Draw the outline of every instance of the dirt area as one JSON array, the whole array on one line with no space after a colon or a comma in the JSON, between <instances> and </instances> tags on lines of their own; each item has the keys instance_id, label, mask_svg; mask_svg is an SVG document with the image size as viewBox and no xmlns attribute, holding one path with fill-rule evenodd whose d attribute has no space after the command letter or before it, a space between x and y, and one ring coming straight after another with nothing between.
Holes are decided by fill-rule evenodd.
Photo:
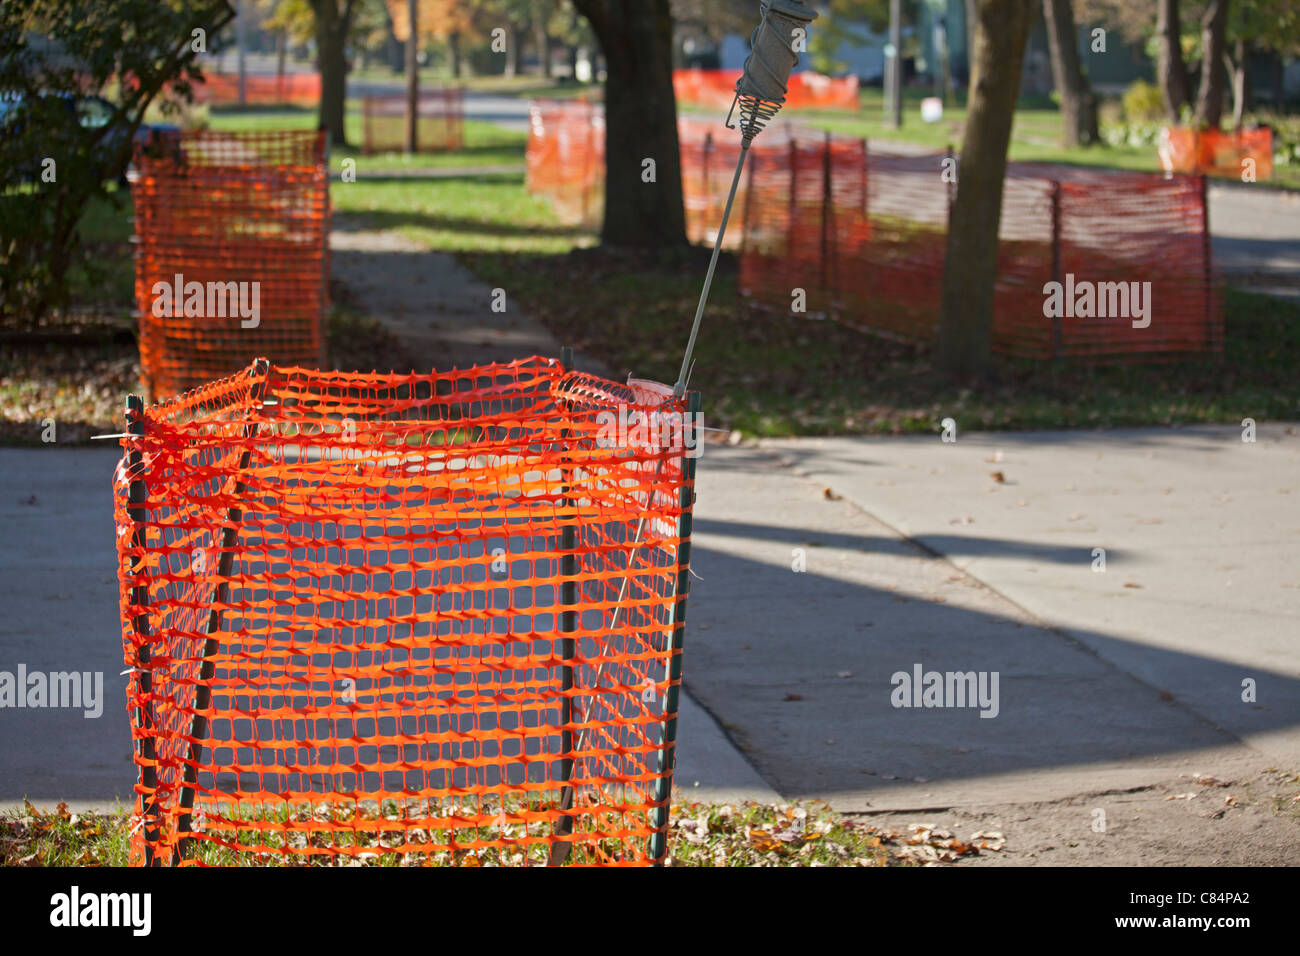
<instances>
[{"instance_id":1,"label":"dirt area","mask_svg":"<svg viewBox=\"0 0 1300 956\"><path fill-rule=\"evenodd\" d=\"M850 817L883 833L897 832L897 842L916 860L970 866L1289 866L1300 864L1300 774L1267 768L1247 778L1223 781L1192 774L1159 785L1126 791L1085 794L1064 801L953 809L928 813L855 814ZM961 848L986 841L990 835L1005 841L1001 849L961 855L944 851L952 840Z\"/></svg>"}]
</instances>

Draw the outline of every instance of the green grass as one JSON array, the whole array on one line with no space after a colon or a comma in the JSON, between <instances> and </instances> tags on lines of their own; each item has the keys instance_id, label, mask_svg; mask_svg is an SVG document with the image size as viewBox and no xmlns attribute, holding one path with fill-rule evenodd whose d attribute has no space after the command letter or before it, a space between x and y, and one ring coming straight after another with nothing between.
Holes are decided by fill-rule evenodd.
<instances>
[{"instance_id":1,"label":"green grass","mask_svg":"<svg viewBox=\"0 0 1300 956\"><path fill-rule=\"evenodd\" d=\"M821 803L767 805L751 803L729 805L677 802L670 816L667 866L859 866L906 865L909 847L920 841L843 816ZM314 815L306 805L292 812L298 826L272 827L261 832L260 843L267 853L237 852L210 840L196 841L193 859L208 865L330 865L336 859L327 853L303 852L337 845L347 851L338 859L345 864L380 866L408 865L475 866L545 864L547 843L541 842L510 848L486 847L479 850L390 852L392 847L407 838L416 845L429 841L428 832L413 828L402 835L377 836L364 828L309 835L300 826ZM124 806L105 813L71 814L64 805L45 813L28 804L24 810L0 814L0 866L123 866L129 863L131 814ZM456 835L460 842L506 838L539 837L550 831L547 823L506 823L502 826L462 830ZM390 800L385 807L362 807L356 821L377 820L381 811L387 819L398 819L397 805ZM339 823L352 822L352 808L340 805L329 814ZM212 825L208 833L230 842L234 831ZM264 816L272 823L285 823L288 811L277 811ZM959 845L951 858L977 852L972 847ZM256 838L245 829L242 841ZM576 844L575 858L584 851Z\"/></svg>"},{"instance_id":2,"label":"green grass","mask_svg":"<svg viewBox=\"0 0 1300 956\"><path fill-rule=\"evenodd\" d=\"M359 103L352 102L345 116L345 126L351 146L347 147L332 147L330 151L331 174L337 174L342 158L356 158L359 177L390 171L460 168L523 164L527 134L503 129L491 123L473 120L464 121L464 145L460 151L421 153L408 156L398 151L366 155L361 150L363 139L362 117ZM222 131L295 129L308 130L317 128L317 112L312 109L291 107L277 108L213 108L209 114L209 128Z\"/></svg>"},{"instance_id":3,"label":"green grass","mask_svg":"<svg viewBox=\"0 0 1300 956\"><path fill-rule=\"evenodd\" d=\"M762 436L935 432L942 418L954 417L962 429L1026 429L1220 423L1239 423L1242 418L1299 420L1300 306L1238 290L1228 289L1225 355L1162 363L999 360L989 381L975 390L948 385L933 369L930 348L887 341L822 319L756 310L736 292L734 258L725 255L697 345L694 384L704 393L710 425ZM617 378L628 372L668 382L675 380L706 262L703 249L661 262L613 255L597 249L558 256L477 255L461 257L487 280L508 289L526 312L542 320L560 340L605 361Z\"/></svg>"},{"instance_id":4,"label":"green grass","mask_svg":"<svg viewBox=\"0 0 1300 956\"><path fill-rule=\"evenodd\" d=\"M920 101L931 92L911 89L905 92L903 108L904 120L901 129L892 129L886 121L881 90L867 87L860 92L860 112L804 110L789 114L791 119L815 128L853 137L865 137L871 141L907 143L942 151L949 147L960 150L967 113L963 94L959 93L946 109L940 123L926 123L920 119ZM1089 147L1064 148L1061 144L1061 114L1049 98L1023 98L1017 106L1008 157L1014 161L1057 162L1155 173L1160 169L1156 147L1100 144ZM1300 166L1277 165L1270 186L1286 189L1300 189Z\"/></svg>"},{"instance_id":5,"label":"green grass","mask_svg":"<svg viewBox=\"0 0 1300 956\"><path fill-rule=\"evenodd\" d=\"M332 197L336 212L357 215L368 228L392 229L431 248L449 252L559 253L590 242L592 237L580 228L560 224L547 201L524 192L522 174L478 175L436 180L392 180L333 184Z\"/></svg>"}]
</instances>

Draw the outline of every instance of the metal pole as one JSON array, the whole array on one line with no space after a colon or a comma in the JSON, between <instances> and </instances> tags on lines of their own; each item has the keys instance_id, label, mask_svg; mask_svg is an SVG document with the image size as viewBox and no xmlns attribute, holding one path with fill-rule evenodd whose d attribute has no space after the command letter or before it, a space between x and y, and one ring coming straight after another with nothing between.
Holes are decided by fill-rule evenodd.
<instances>
[{"instance_id":1,"label":"metal pole","mask_svg":"<svg viewBox=\"0 0 1300 956\"><path fill-rule=\"evenodd\" d=\"M901 39L901 0L890 0L890 12L889 43L893 53L887 64L886 75L889 85L887 108L889 112L889 125L896 129L902 126L902 88Z\"/></svg>"},{"instance_id":2,"label":"metal pole","mask_svg":"<svg viewBox=\"0 0 1300 956\"><path fill-rule=\"evenodd\" d=\"M155 741L152 735L155 723L151 697L152 689L149 640L150 632L148 611L149 587L146 579L131 589L131 604L139 610L131 620L137 643L133 677L137 684L135 722L138 738L141 792L139 803L144 840L144 859L146 867L156 865L155 851L159 836L159 822L156 815L157 770ZM148 573L146 552L148 545L146 528L148 493L147 485L138 475L143 466L143 454L138 444L145 434L144 401L139 395L129 395L127 401L127 430L133 440L126 457L127 476L131 476L128 491L128 516L132 523L132 547L138 554L132 561L130 573L138 581Z\"/></svg>"},{"instance_id":3,"label":"metal pole","mask_svg":"<svg viewBox=\"0 0 1300 956\"><path fill-rule=\"evenodd\" d=\"M566 463L563 469L564 483L561 489L561 507L571 513L561 526L560 540L562 581L559 593L559 604L566 609L559 613L559 633L571 634L577 631L577 595L576 519L574 501L570 496L573 475L571 449L567 447L571 432L566 428L561 433ZM559 777L563 784L560 803L561 810L571 809L574 798L572 783L573 770L572 691L574 686L572 661L575 656L575 640L570 636L558 640L558 655L561 661L560 678L559 723L561 730ZM549 865L560 866L568 856L571 846L568 842L552 843L549 855ZM556 838L572 834L574 819L571 815L563 814L555 821L554 832ZM565 372L573 370L573 351L567 346L561 349L561 365Z\"/></svg>"},{"instance_id":4,"label":"metal pole","mask_svg":"<svg viewBox=\"0 0 1300 956\"><path fill-rule=\"evenodd\" d=\"M418 0L408 0L407 6L409 31L405 53L406 83L405 150L408 155L418 151L417 130L419 94L418 59Z\"/></svg>"},{"instance_id":5,"label":"metal pole","mask_svg":"<svg viewBox=\"0 0 1300 956\"><path fill-rule=\"evenodd\" d=\"M691 392L688 402L689 417L683 428L682 482L679 488L678 551L676 587L670 621L671 633L668 668L668 684L665 700L662 747L658 753L659 775L653 792L655 831L650 840L649 857L657 864L661 864L666 853L666 836L669 818L675 754L685 626L686 604L690 580L689 570L692 524L693 486L696 461L685 449L698 448L699 437L695 430L701 406L701 393ZM686 441L688 427L691 431L692 441Z\"/></svg>"},{"instance_id":6,"label":"metal pole","mask_svg":"<svg viewBox=\"0 0 1300 956\"><path fill-rule=\"evenodd\" d=\"M751 143L751 139L743 139L738 161L731 185L723 216L708 269L676 384L673 392L674 398L680 399L684 396L690 371L690 363L712 282L743 168Z\"/></svg>"},{"instance_id":7,"label":"metal pole","mask_svg":"<svg viewBox=\"0 0 1300 956\"><path fill-rule=\"evenodd\" d=\"M246 69L247 23L246 0L237 0L236 13L237 67L238 71L238 103L241 108L247 105L246 94Z\"/></svg>"},{"instance_id":8,"label":"metal pole","mask_svg":"<svg viewBox=\"0 0 1300 956\"><path fill-rule=\"evenodd\" d=\"M242 513L236 506L227 509L227 520L222 529L218 546L221 552L216 573L217 585L213 592L210 610L198 633L205 635L189 737L190 743L179 802L182 812L178 819L178 833L192 833L191 811L194 803L199 761L202 754L202 741L207 735L207 714L211 701L211 684L215 676L215 664L212 660L219 649L222 609L229 601L229 580L233 571L234 555ZM243 439L246 443L240 455L228 491L233 497L241 494L246 488L238 476L246 472L251 456L250 442L256 435L257 425L250 421L243 427ZM255 379L249 388L250 415L255 405L259 405L267 387L269 376L269 363L265 358L256 360L249 373ZM183 837L178 842L172 861L175 865L183 859L190 840Z\"/></svg>"},{"instance_id":9,"label":"metal pole","mask_svg":"<svg viewBox=\"0 0 1300 956\"><path fill-rule=\"evenodd\" d=\"M1061 183L1054 180L1051 184L1052 271L1054 282L1063 283L1062 268L1061 229ZM1063 331L1061 314L1056 314L1052 320L1052 358L1061 357L1063 346Z\"/></svg>"},{"instance_id":10,"label":"metal pole","mask_svg":"<svg viewBox=\"0 0 1300 956\"><path fill-rule=\"evenodd\" d=\"M1215 341L1210 333L1213 326L1213 291L1212 251L1208 204L1208 177L1203 173L1199 178L1199 190L1202 218L1202 236L1204 299L1204 311L1207 346L1214 347L1220 344L1221 340Z\"/></svg>"}]
</instances>

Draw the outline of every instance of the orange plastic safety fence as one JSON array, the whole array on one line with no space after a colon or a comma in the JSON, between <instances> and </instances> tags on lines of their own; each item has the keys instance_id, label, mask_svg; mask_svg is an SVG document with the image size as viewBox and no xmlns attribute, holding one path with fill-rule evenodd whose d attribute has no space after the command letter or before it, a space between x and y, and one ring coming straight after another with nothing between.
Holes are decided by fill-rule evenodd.
<instances>
[{"instance_id":1,"label":"orange plastic safety fence","mask_svg":"<svg viewBox=\"0 0 1300 956\"><path fill-rule=\"evenodd\" d=\"M136 855L152 863L648 864L665 853L687 584L697 405L652 382L616 385L536 358L445 373L399 375L326 373L256 364L251 369L160 406L133 409L115 490L125 660L132 671L128 696L139 774Z\"/></svg>"},{"instance_id":2,"label":"orange plastic safety fence","mask_svg":"<svg viewBox=\"0 0 1300 956\"><path fill-rule=\"evenodd\" d=\"M464 88L422 89L419 94L417 109L416 138L417 152L432 152L458 150L463 147ZM406 95L364 96L362 103L363 129L363 151L369 153L403 150L406 144Z\"/></svg>"},{"instance_id":3,"label":"orange plastic safety fence","mask_svg":"<svg viewBox=\"0 0 1300 956\"><path fill-rule=\"evenodd\" d=\"M570 223L598 224L603 213L605 137L603 106L583 100L565 101L535 100L530 103L529 133L526 154L526 187L531 192L549 197L559 218Z\"/></svg>"},{"instance_id":4,"label":"orange plastic safety fence","mask_svg":"<svg viewBox=\"0 0 1300 956\"><path fill-rule=\"evenodd\" d=\"M1000 353L1020 357L1111 355L1160 357L1222 350L1222 292L1211 262L1203 180L1011 162L1004 187L994 307L993 348ZM769 127L751 148L724 245L740 253L739 288L754 301L786 313L795 308L882 335L925 341L937 335L950 206L956 187L944 176L945 162L955 172L955 159L940 154L900 155L869 150L865 140L829 135L782 123ZM553 198L562 214L575 212L579 195L588 211L595 208L603 182L603 132L594 133L600 107L534 103L529 149L529 187ZM710 122L681 118L679 129L687 234L693 242L714 243L740 148L739 136ZM1061 315L1050 315L1048 283L1060 282Z\"/></svg>"},{"instance_id":5,"label":"orange plastic safety fence","mask_svg":"<svg viewBox=\"0 0 1300 956\"><path fill-rule=\"evenodd\" d=\"M245 75L245 102L249 104L268 105L281 104L303 106L317 106L321 97L321 78L319 73L289 73L279 76ZM237 74L207 73L204 77L204 82L194 84L193 92L195 101L223 105L239 103L239 78Z\"/></svg>"},{"instance_id":6,"label":"orange plastic safety fence","mask_svg":"<svg viewBox=\"0 0 1300 956\"><path fill-rule=\"evenodd\" d=\"M1161 356L1221 350L1223 333L1221 292L1210 259L1202 180L1023 163L1008 165L1001 215L992 337L994 350L1012 356ZM869 330L908 339L931 339L937 332L952 187L943 183L944 155L897 156L821 138L788 147L754 146L752 189L738 200L747 211L739 284L742 291L773 308L790 311L795 289L804 289L806 310Z\"/></svg>"},{"instance_id":7,"label":"orange plastic safety fence","mask_svg":"<svg viewBox=\"0 0 1300 956\"><path fill-rule=\"evenodd\" d=\"M830 109L858 111L860 103L858 78L854 76L836 78L810 71L801 71L790 75L784 109ZM673 71L674 91L678 104L727 110L733 102L737 82L742 74L742 70L720 70L687 69Z\"/></svg>"},{"instance_id":8,"label":"orange plastic safety fence","mask_svg":"<svg viewBox=\"0 0 1300 956\"><path fill-rule=\"evenodd\" d=\"M1168 172L1191 174L1203 174L1239 179L1248 175L1251 182L1271 179L1273 170L1272 131L1269 127L1237 130L1199 130L1185 127L1171 128L1162 128L1158 151L1162 167Z\"/></svg>"},{"instance_id":9,"label":"orange plastic safety fence","mask_svg":"<svg viewBox=\"0 0 1300 956\"><path fill-rule=\"evenodd\" d=\"M137 240L136 281L142 376L154 397L167 397L232 373L246 365L250 354L264 354L283 364L323 365L324 319L327 310L329 197L323 133L312 131L238 132L199 131L166 134L136 150L133 194Z\"/></svg>"}]
</instances>

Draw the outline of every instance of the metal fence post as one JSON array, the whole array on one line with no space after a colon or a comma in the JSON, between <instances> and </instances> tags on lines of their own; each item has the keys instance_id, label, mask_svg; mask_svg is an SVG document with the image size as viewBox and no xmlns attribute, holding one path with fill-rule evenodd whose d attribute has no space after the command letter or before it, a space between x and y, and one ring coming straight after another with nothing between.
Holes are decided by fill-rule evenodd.
<instances>
[{"instance_id":1,"label":"metal fence post","mask_svg":"<svg viewBox=\"0 0 1300 956\"><path fill-rule=\"evenodd\" d=\"M211 594L209 615L201 624L197 633L206 636L199 671L189 737L190 742L179 801L181 812L177 824L178 834L192 833L192 814L199 764L202 754L202 740L206 737L208 728L206 712L211 705L211 683L215 676L214 657L219 649L222 608L229 603L229 579L233 573L234 553L238 540L238 528L244 514L237 506L227 509L226 524L222 527L218 545L220 556L216 573L217 583ZM260 404L268 386L270 370L269 361L260 357L249 370L250 378L248 412L250 416ZM248 470L252 449L246 444L240 454L227 490L233 497L247 490L239 477ZM173 865L183 859L190 839L183 837L178 842L172 859ZM256 436L257 424L248 420L242 430L243 441L249 442Z\"/></svg>"},{"instance_id":2,"label":"metal fence post","mask_svg":"<svg viewBox=\"0 0 1300 956\"><path fill-rule=\"evenodd\" d=\"M150 628L148 610L149 596L146 522L147 518L148 486L139 476L143 466L143 455L139 443L145 436L144 401L139 395L129 395L127 401L127 430L133 440L126 457L126 469L129 480L127 513L132 525L132 548L137 552L131 563L131 575L137 582L131 589L130 599L137 612L131 620L136 639L136 652L132 675L137 687L134 720L137 733L141 792L138 803L143 833L145 866L156 865L155 852L160 832L160 822L156 815L157 782L156 749L153 732L156 725L152 697L151 651L149 646Z\"/></svg>"},{"instance_id":3,"label":"metal fence post","mask_svg":"<svg viewBox=\"0 0 1300 956\"><path fill-rule=\"evenodd\" d=\"M699 451L702 437L696 426L702 405L700 392L689 392L687 398L688 416L682 427L683 445L679 499L677 574L673 605L670 614L671 634L665 703L662 748L659 753L660 775L656 781L653 795L655 829L650 841L649 857L657 865L661 865L667 851L667 838L677 733L687 597L690 583L689 569L694 497L693 489L696 458L691 456L691 449Z\"/></svg>"},{"instance_id":4,"label":"metal fence post","mask_svg":"<svg viewBox=\"0 0 1300 956\"><path fill-rule=\"evenodd\" d=\"M1218 343L1211 340L1214 321L1213 310L1213 301L1214 295L1212 265L1212 250L1208 206L1208 176L1202 173L1199 177L1199 194L1201 207L1203 278L1203 286L1205 333L1207 347L1214 348Z\"/></svg>"},{"instance_id":5,"label":"metal fence post","mask_svg":"<svg viewBox=\"0 0 1300 956\"><path fill-rule=\"evenodd\" d=\"M833 310L833 306L836 299L834 285L828 285L828 277L833 282L836 274L831 261L834 236L832 227L833 219L832 143L831 133L827 130L824 135L823 150L823 191L821 216L820 281L823 293L828 295L828 316Z\"/></svg>"},{"instance_id":6,"label":"metal fence post","mask_svg":"<svg viewBox=\"0 0 1300 956\"><path fill-rule=\"evenodd\" d=\"M1061 182L1054 179L1051 183L1051 247L1053 280L1059 283L1063 282L1062 273L1062 254L1061 237L1062 221L1061 198ZM1063 333L1062 318L1059 314L1052 317L1052 340L1051 353L1053 358L1058 358L1062 355L1063 345Z\"/></svg>"},{"instance_id":7,"label":"metal fence post","mask_svg":"<svg viewBox=\"0 0 1300 956\"><path fill-rule=\"evenodd\" d=\"M558 613L558 631L563 634L573 634L577 629L577 596L576 520L574 512L574 499L570 497L573 475L570 449L566 444L572 433L567 428L561 431L561 440L566 443L560 504L570 514L560 528L561 570L562 581L559 594L559 605L566 609ZM575 656L575 640L571 637L561 637L558 642L558 655L561 661L560 678L559 724L561 728L559 776L563 784L560 801L561 810L572 808L574 797L572 784L573 764L573 733L571 727L573 716L572 692L574 685L572 660ZM571 843L553 843L549 856L549 865L561 865L568 856ZM554 836L567 836L572 833L574 821L572 815L565 814L558 817L554 825ZM565 374L573 370L573 351L567 346L561 349L560 363Z\"/></svg>"}]
</instances>

